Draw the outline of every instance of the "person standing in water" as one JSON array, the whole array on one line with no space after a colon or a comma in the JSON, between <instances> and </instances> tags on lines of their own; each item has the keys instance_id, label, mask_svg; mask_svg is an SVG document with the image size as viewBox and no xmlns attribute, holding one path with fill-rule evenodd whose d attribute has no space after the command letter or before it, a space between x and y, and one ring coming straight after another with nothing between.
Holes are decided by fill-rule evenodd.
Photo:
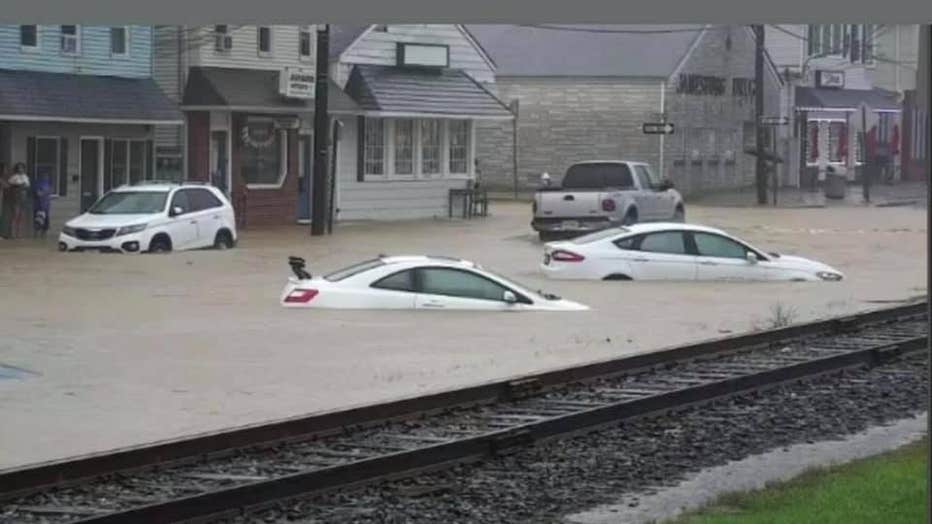
<instances>
[{"instance_id":1,"label":"person standing in water","mask_svg":"<svg viewBox=\"0 0 932 524\"><path fill-rule=\"evenodd\" d=\"M39 174L33 189L33 216L34 238L45 238L49 228L50 212L50 206L52 191L52 182L47 172L43 172Z\"/></svg>"},{"instance_id":2,"label":"person standing in water","mask_svg":"<svg viewBox=\"0 0 932 524\"><path fill-rule=\"evenodd\" d=\"M14 168L14 172L7 180L9 186L6 191L13 191L12 204L12 213L11 238L17 239L22 237L22 228L25 221L26 209L29 197L30 181L26 171L26 165L19 161Z\"/></svg>"}]
</instances>

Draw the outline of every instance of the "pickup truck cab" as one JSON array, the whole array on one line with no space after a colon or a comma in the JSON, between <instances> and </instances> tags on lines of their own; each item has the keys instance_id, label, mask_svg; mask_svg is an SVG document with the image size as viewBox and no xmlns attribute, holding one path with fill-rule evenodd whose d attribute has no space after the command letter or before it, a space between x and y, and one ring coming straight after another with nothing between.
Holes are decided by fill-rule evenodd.
<instances>
[{"instance_id":1,"label":"pickup truck cab","mask_svg":"<svg viewBox=\"0 0 932 524\"><path fill-rule=\"evenodd\" d=\"M601 160L576 163L568 168L560 187L553 188L545 187L538 190L534 196L532 228L539 233L541 240L582 235L610 227L652 221L681 222L685 221L685 207L682 197L669 181L658 179L647 163L618 160Z\"/></svg>"}]
</instances>

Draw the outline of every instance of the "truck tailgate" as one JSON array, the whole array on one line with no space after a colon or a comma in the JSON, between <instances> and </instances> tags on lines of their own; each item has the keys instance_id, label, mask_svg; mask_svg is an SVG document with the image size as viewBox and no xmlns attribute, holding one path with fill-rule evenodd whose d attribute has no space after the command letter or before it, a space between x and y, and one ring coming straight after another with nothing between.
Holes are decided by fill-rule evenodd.
<instances>
[{"instance_id":1,"label":"truck tailgate","mask_svg":"<svg viewBox=\"0 0 932 524\"><path fill-rule=\"evenodd\" d=\"M545 217L570 217L574 218L592 216L599 216L605 213L601 209L601 191L583 191L573 192L561 191L559 192L539 192L538 216Z\"/></svg>"}]
</instances>

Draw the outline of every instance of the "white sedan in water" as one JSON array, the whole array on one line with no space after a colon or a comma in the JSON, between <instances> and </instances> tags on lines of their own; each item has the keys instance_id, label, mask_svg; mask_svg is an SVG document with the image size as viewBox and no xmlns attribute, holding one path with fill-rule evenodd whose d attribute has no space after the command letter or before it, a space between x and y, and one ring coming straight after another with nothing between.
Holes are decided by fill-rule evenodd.
<instances>
[{"instance_id":1,"label":"white sedan in water","mask_svg":"<svg viewBox=\"0 0 932 524\"><path fill-rule=\"evenodd\" d=\"M549 277L561 279L620 280L726 280L749 281L838 281L844 278L841 272L825 264L805 258L766 252L720 230L703 226L678 223L645 223L605 230L571 240L546 244L541 270Z\"/></svg>"},{"instance_id":2,"label":"white sedan in water","mask_svg":"<svg viewBox=\"0 0 932 524\"><path fill-rule=\"evenodd\" d=\"M305 260L291 256L289 263L295 276L290 277L281 296L281 305L291 308L460 310L517 311L575 311L588 310L587 306L563 299L554 295L531 291L474 263L455 258L431 256L381 256L323 276L314 277L305 270Z\"/></svg>"}]
</instances>

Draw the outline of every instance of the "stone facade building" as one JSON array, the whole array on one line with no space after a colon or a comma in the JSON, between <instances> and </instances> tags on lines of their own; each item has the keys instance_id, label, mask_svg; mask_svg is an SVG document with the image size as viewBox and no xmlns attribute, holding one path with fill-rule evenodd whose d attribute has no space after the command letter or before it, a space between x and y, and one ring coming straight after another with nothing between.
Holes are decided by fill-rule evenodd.
<instances>
[{"instance_id":1,"label":"stone facade building","mask_svg":"<svg viewBox=\"0 0 932 524\"><path fill-rule=\"evenodd\" d=\"M671 179L685 194L726 187L741 187L753 183L754 158L742 152L754 142L754 39L748 27L664 26L562 26L558 28L497 25L473 25L468 28L496 63L496 91L502 101L517 106L517 167L513 147L515 139L511 122L485 125L476 145L482 183L497 190L529 190L537 186L540 173L549 172L558 182L568 166L577 161L596 159L629 159L649 162L655 171ZM779 112L781 79L768 60L765 71L765 115ZM645 135L642 124L664 121L674 124L674 135Z\"/></svg>"}]
</instances>

